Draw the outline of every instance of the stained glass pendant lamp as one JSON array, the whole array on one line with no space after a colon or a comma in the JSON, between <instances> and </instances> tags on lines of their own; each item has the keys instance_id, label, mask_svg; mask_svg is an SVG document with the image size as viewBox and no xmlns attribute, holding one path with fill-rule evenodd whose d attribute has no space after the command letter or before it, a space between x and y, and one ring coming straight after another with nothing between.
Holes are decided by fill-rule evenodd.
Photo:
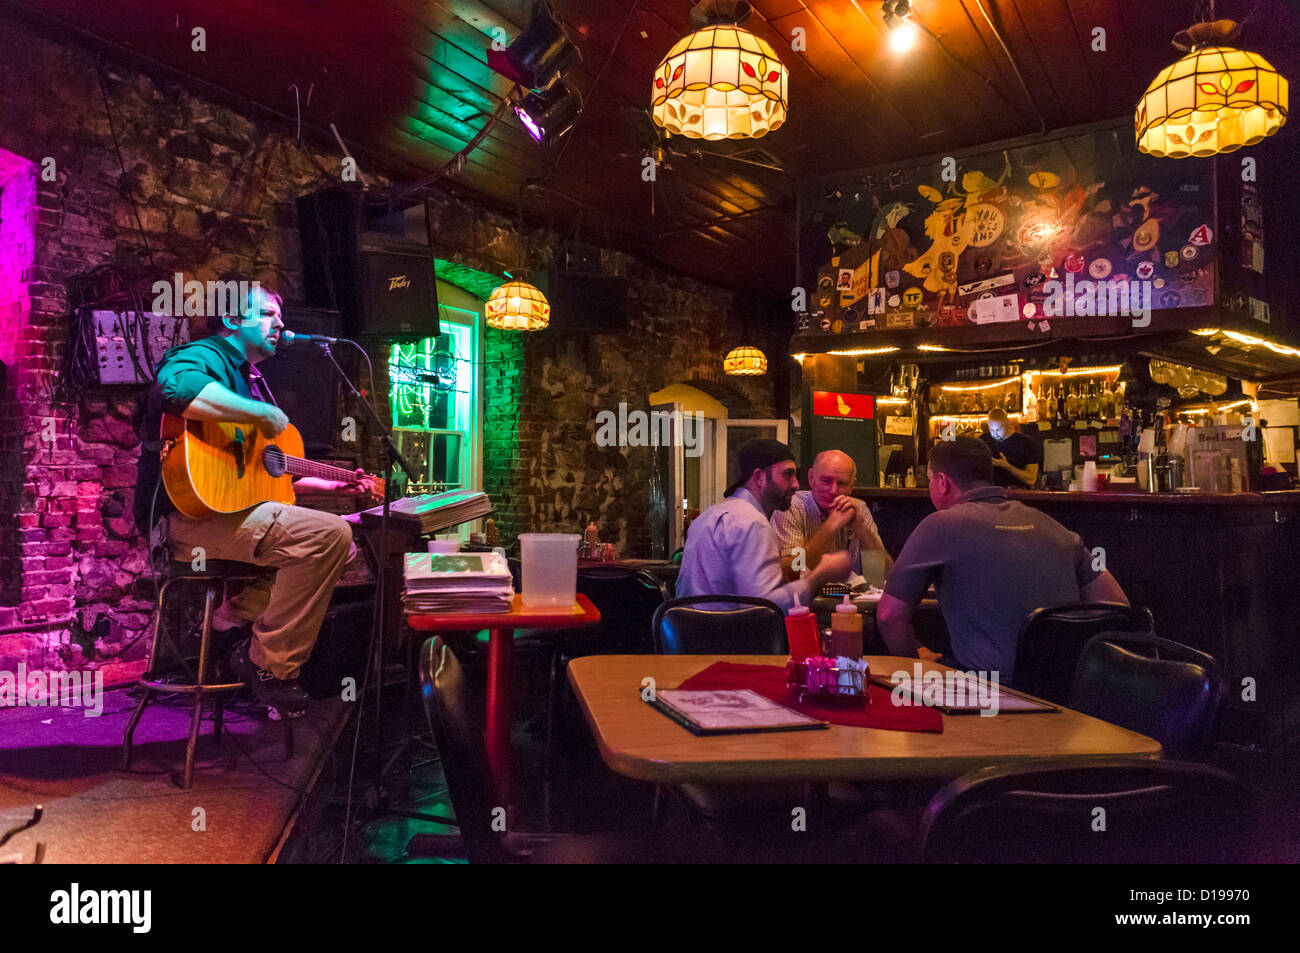
<instances>
[{"instance_id":1,"label":"stained glass pendant lamp","mask_svg":"<svg viewBox=\"0 0 1300 953\"><path fill-rule=\"evenodd\" d=\"M750 4L733 0L702 0L692 11L692 19L702 27L676 43L658 65L653 75L651 113L655 122L670 133L705 140L761 137L781 126L787 118L789 73L769 43L738 25L751 14Z\"/></svg>"},{"instance_id":2,"label":"stained glass pendant lamp","mask_svg":"<svg viewBox=\"0 0 1300 953\"><path fill-rule=\"evenodd\" d=\"M1240 29L1231 19L1198 23L1175 37L1173 45L1187 54L1159 73L1138 102L1135 115L1135 133L1139 151L1158 157L1204 157L1233 151L1256 143L1282 129L1288 114L1288 82L1260 55L1229 45Z\"/></svg>"},{"instance_id":3,"label":"stained glass pendant lamp","mask_svg":"<svg viewBox=\"0 0 1300 953\"><path fill-rule=\"evenodd\" d=\"M488 326L496 329L515 331L532 331L541 330L548 327L551 307L544 294L533 285L523 281L513 280L501 285L493 291L485 305L485 318Z\"/></svg>"},{"instance_id":4,"label":"stained glass pendant lamp","mask_svg":"<svg viewBox=\"0 0 1300 953\"><path fill-rule=\"evenodd\" d=\"M763 352L754 346L741 346L731 350L724 359L724 371L726 375L737 376L757 376L765 374L767 370L767 360Z\"/></svg>"}]
</instances>

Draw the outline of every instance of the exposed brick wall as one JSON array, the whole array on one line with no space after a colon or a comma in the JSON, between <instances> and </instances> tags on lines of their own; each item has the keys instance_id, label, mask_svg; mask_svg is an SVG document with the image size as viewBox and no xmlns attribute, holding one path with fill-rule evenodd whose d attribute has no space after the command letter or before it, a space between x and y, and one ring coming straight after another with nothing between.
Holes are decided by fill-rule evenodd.
<instances>
[{"instance_id":1,"label":"exposed brick wall","mask_svg":"<svg viewBox=\"0 0 1300 953\"><path fill-rule=\"evenodd\" d=\"M15 365L0 398L0 532L0 668L99 665L112 685L142 668L152 596L142 541L130 523L139 446L130 426L142 389L110 386L72 394L60 374L68 345L68 284L96 265L140 266L150 261L137 225L136 208L157 269L203 280L232 269L250 272L279 289L290 303L304 300L293 198L324 184L320 169L338 167L337 156L297 141L293 128L256 120L126 68L104 67L105 87L126 174L120 169L92 55L45 39L0 14L0 89L37 91L9 97L0 129L0 149L12 153L0 202L26 203L24 216L1 215L0 315L0 359ZM599 448L594 441L595 413L621 402L645 408L649 393L674 382L718 378L722 355L737 342L728 331L738 316L730 293L648 267L626 254L605 251L603 269L627 276L633 289L631 333L618 336L487 334L484 372L484 479L505 535L526 531L578 531L591 519L629 554L648 555L647 505L651 458L649 449ZM553 255L561 237L544 229L527 228L468 199L442 196L430 204L439 256L496 273L503 261L535 268ZM773 406L770 380L727 380L733 416L771 416ZM375 348L376 402L386 409L387 348ZM54 181L39 179L45 158L54 159ZM362 456L372 469L379 460L373 441ZM363 168L361 178L374 186L388 183ZM345 399L340 412L361 419Z\"/></svg>"}]
</instances>

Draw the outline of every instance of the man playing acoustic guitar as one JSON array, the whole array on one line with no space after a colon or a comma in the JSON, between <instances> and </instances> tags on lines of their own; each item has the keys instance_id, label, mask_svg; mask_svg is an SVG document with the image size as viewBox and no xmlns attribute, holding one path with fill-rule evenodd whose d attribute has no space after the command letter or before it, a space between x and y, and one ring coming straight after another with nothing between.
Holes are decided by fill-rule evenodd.
<instances>
[{"instance_id":1,"label":"man playing acoustic guitar","mask_svg":"<svg viewBox=\"0 0 1300 953\"><path fill-rule=\"evenodd\" d=\"M285 432L289 419L273 402L253 365L273 355L283 330L280 295L253 282L240 304L241 313L208 317L210 336L172 349L164 356L145 407L134 511L137 525L147 534L159 522L177 558L189 562L197 546L207 559L232 560L276 569L274 581L250 585L232 596L214 613L214 629L224 631L251 626L250 637L235 644L230 663L239 678L252 687L258 699L288 718L304 713L308 697L297 681L298 672L311 653L336 583L355 551L349 524L337 515L279 502L263 502L246 509L196 518L180 513L162 483L160 427L164 413L194 421L215 421L255 427L269 439ZM349 482L304 475L292 485L297 492L376 496L378 481L358 469Z\"/></svg>"}]
</instances>

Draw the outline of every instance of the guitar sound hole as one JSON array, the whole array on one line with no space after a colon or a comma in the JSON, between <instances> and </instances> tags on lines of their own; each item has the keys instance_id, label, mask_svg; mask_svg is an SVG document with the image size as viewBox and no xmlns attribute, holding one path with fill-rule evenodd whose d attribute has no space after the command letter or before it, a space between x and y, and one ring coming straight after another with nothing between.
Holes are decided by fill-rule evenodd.
<instances>
[{"instance_id":1,"label":"guitar sound hole","mask_svg":"<svg viewBox=\"0 0 1300 953\"><path fill-rule=\"evenodd\" d=\"M286 471L285 455L279 447L272 445L264 449L263 456L264 467L269 474L274 477L281 477Z\"/></svg>"}]
</instances>

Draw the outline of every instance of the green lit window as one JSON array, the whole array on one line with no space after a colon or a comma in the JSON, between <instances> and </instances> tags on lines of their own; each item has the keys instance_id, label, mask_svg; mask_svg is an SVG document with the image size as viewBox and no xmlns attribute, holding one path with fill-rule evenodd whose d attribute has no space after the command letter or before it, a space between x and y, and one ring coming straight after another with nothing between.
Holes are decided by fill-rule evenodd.
<instances>
[{"instance_id":1,"label":"green lit window","mask_svg":"<svg viewBox=\"0 0 1300 953\"><path fill-rule=\"evenodd\" d=\"M465 487L468 479L468 459L474 365L474 327L443 321L439 338L428 338L415 343L393 344L389 360L390 404L397 445L417 475L417 481L407 489L412 493L434 492Z\"/></svg>"}]
</instances>

